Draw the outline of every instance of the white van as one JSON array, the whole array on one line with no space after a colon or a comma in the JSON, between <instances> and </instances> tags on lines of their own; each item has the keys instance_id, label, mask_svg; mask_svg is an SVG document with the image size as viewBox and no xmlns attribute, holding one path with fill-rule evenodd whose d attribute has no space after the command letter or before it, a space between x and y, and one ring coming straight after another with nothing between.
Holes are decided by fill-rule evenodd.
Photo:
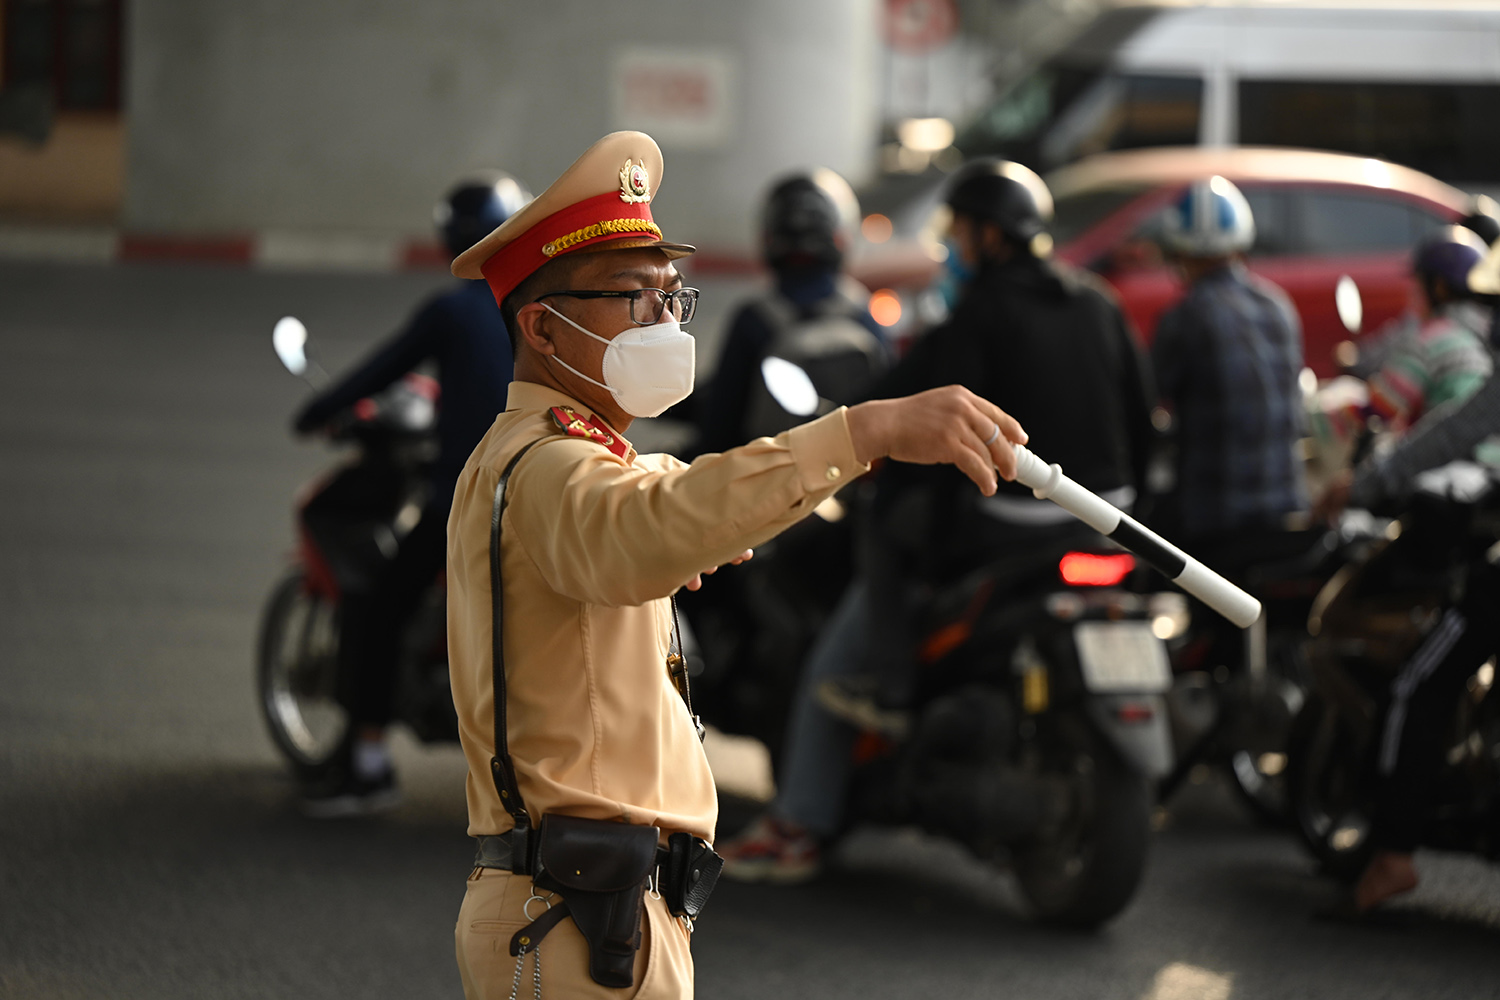
<instances>
[{"instance_id":1,"label":"white van","mask_svg":"<svg viewBox=\"0 0 1500 1000\"><path fill-rule=\"evenodd\" d=\"M966 154L1002 153L1047 170L1097 152L1164 145L1253 145L1313 147L1376 157L1404 164L1468 189L1500 188L1500 3L1446 0L1396 4L1374 1L1251 2L1199 6L1127 5L1106 12L1081 37L1012 86L969 124L957 142Z\"/></svg>"}]
</instances>

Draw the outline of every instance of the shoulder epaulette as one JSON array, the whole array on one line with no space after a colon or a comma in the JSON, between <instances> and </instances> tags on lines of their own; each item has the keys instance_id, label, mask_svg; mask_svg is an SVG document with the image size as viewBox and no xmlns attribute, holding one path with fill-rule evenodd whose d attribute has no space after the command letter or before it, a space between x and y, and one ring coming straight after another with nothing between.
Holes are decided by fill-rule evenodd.
<instances>
[{"instance_id":1,"label":"shoulder epaulette","mask_svg":"<svg viewBox=\"0 0 1500 1000\"><path fill-rule=\"evenodd\" d=\"M600 421L586 417L568 406L555 406L550 409L551 416L557 424L567 435L592 441L603 446L612 453L623 458L628 450L628 444Z\"/></svg>"}]
</instances>

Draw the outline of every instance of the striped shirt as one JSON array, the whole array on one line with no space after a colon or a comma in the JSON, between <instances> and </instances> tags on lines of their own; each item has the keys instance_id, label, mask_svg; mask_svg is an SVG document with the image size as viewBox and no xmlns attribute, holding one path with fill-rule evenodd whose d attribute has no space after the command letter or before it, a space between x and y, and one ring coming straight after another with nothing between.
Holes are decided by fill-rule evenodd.
<instances>
[{"instance_id":1,"label":"striped shirt","mask_svg":"<svg viewBox=\"0 0 1500 1000\"><path fill-rule=\"evenodd\" d=\"M1500 380L1492 376L1468 399L1453 407L1429 413L1427 418L1419 422L1391 453L1381 458L1373 458L1360 465L1351 488L1350 506L1368 507L1385 498L1397 497L1410 490L1414 478L1423 471L1470 457L1478 445L1492 435L1500 434Z\"/></svg>"},{"instance_id":2,"label":"striped shirt","mask_svg":"<svg viewBox=\"0 0 1500 1000\"><path fill-rule=\"evenodd\" d=\"M1450 305L1421 325L1414 335L1399 338L1379 371L1369 375L1370 407L1401 431L1411 426L1428 410L1467 399L1489 376L1493 365L1483 339L1489 324L1488 310L1468 301Z\"/></svg>"},{"instance_id":3,"label":"striped shirt","mask_svg":"<svg viewBox=\"0 0 1500 1000\"><path fill-rule=\"evenodd\" d=\"M1236 264L1202 277L1160 321L1151 353L1161 394L1175 411L1179 428L1178 479L1184 535L1193 536L1270 523L1306 506L1306 489L1296 448L1304 423L1298 377L1303 365L1300 321L1288 298L1279 288L1252 275Z\"/></svg>"}]
</instances>

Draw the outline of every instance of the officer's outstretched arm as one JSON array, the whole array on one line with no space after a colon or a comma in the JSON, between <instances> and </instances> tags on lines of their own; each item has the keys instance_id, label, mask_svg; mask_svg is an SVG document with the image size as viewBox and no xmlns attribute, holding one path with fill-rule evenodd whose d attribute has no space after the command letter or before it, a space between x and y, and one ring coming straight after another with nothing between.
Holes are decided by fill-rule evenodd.
<instances>
[{"instance_id":1,"label":"officer's outstretched arm","mask_svg":"<svg viewBox=\"0 0 1500 1000\"><path fill-rule=\"evenodd\" d=\"M908 462L957 464L988 493L994 492L996 466L1008 479L1014 476L1015 458L1009 443L1026 440L1018 425L999 409L957 386L900 399L877 401L837 411L773 438L762 438L726 452L702 456L688 467L669 458L647 459L629 467L591 441L561 437L542 444L521 462L511 485L506 543L520 545L553 589L583 602L610 605L635 605L671 594L707 567L727 563L806 517L818 503L865 471L872 459L887 456Z\"/></svg>"},{"instance_id":2,"label":"officer's outstretched arm","mask_svg":"<svg viewBox=\"0 0 1500 1000\"><path fill-rule=\"evenodd\" d=\"M807 516L818 503L862 474L868 467L856 457L845 410L839 410L773 438L762 438L725 452L703 455L688 466L668 456L645 456L629 466L594 442L570 437L553 438L536 447L517 467L509 492L505 545L520 545L553 590L584 602L609 605L633 605L669 595L708 567L731 561Z\"/></svg>"}]
</instances>

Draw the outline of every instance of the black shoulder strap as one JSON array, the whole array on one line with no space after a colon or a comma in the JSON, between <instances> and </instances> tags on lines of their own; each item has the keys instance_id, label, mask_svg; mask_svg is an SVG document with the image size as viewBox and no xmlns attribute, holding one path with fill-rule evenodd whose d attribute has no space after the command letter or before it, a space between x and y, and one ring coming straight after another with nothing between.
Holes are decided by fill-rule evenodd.
<instances>
[{"instance_id":1,"label":"black shoulder strap","mask_svg":"<svg viewBox=\"0 0 1500 1000\"><path fill-rule=\"evenodd\" d=\"M512 841L513 870L519 874L529 874L531 821L520 791L508 749L506 714L507 703L503 645L503 587L501 541L501 524L508 481L520 460L538 442L533 441L518 451L499 476L493 501L490 531L490 578L492 593L492 660L494 715L494 754L491 761L492 777L502 804L514 820L515 826Z\"/></svg>"},{"instance_id":2,"label":"black shoulder strap","mask_svg":"<svg viewBox=\"0 0 1500 1000\"><path fill-rule=\"evenodd\" d=\"M531 820L523 800L508 749L507 726L507 705L503 642L503 591L501 529L507 484L519 461L539 441L534 441L521 448L505 467L498 479L492 507L490 534L490 575L492 595L492 662L494 713L494 751L491 762L492 778L503 805L515 823L511 836L513 871L519 874L531 874ZM692 712L688 675L674 595L672 599L673 629L673 650L668 662L671 674L701 740L706 733L697 715Z\"/></svg>"}]
</instances>

